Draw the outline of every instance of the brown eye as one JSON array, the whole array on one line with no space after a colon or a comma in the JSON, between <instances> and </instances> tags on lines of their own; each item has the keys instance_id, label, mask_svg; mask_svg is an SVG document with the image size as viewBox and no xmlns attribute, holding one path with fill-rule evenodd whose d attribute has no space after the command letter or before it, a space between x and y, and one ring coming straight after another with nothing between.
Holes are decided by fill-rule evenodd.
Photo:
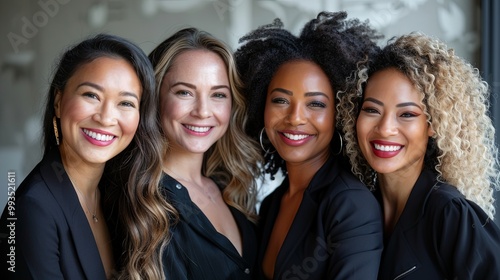
<instances>
[{"instance_id":1,"label":"brown eye","mask_svg":"<svg viewBox=\"0 0 500 280\"><path fill-rule=\"evenodd\" d=\"M279 97L278 98L274 98L270 101L273 103L280 104L288 104L288 102L285 98L281 98Z\"/></svg>"}]
</instances>

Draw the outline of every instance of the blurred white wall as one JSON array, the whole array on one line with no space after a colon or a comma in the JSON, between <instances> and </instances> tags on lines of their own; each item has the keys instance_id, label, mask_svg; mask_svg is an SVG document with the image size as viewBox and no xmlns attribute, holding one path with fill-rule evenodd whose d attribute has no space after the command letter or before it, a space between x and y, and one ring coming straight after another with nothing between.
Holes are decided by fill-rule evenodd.
<instances>
[{"instance_id":1,"label":"blurred white wall","mask_svg":"<svg viewBox=\"0 0 500 280\"><path fill-rule=\"evenodd\" d=\"M108 32L128 38L135 42L147 53L167 37L182 27L192 26L203 29L224 40L236 49L238 39L249 30L270 22L278 16L282 19L286 28L298 33L305 22L316 16L322 10L345 10L352 17L368 20L388 38L413 31L419 31L442 38L461 55L474 64L478 63L480 35L477 1L467 0L277 0L100 0L87 1L66 0L18 0L0 2L0 91L0 181L4 182L0 191L0 205L2 209L7 199L7 175L9 171L15 172L18 185L41 158L41 121L45 98L56 59L67 46L99 32ZM276 182L264 186L262 195L273 189Z\"/></svg>"}]
</instances>

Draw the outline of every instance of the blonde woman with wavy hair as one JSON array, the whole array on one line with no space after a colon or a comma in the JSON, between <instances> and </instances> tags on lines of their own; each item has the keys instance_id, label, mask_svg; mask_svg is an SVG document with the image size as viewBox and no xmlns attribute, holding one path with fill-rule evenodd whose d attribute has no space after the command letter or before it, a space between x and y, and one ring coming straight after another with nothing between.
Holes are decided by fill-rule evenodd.
<instances>
[{"instance_id":1,"label":"blonde woman with wavy hair","mask_svg":"<svg viewBox=\"0 0 500 280\"><path fill-rule=\"evenodd\" d=\"M167 279L250 279L256 254L256 236L254 231L256 194L256 180L260 175L257 163L260 158L257 144L245 135L243 128L246 123L246 103L240 92L242 86L230 48L209 33L193 28L187 28L178 31L155 48L149 56L154 68L159 96L161 129L166 140L163 162L164 177L160 183L160 187L167 200L174 205L179 214L177 221L170 229L171 239L162 254L164 273Z\"/></svg>"},{"instance_id":2,"label":"blonde woman with wavy hair","mask_svg":"<svg viewBox=\"0 0 500 280\"><path fill-rule=\"evenodd\" d=\"M365 66L361 67L358 72L359 81L357 91L344 96L339 106L339 115L343 122L348 154L355 174L375 191L383 207L385 231L385 243L379 275L379 279L393 279L401 277L405 279L500 279L500 230L492 221L495 213L493 193L499 186L500 174L497 149L494 140L494 128L488 115L489 97L488 85L481 78L479 72L440 41L419 33L412 33L391 40L386 47Z\"/></svg>"}]
</instances>

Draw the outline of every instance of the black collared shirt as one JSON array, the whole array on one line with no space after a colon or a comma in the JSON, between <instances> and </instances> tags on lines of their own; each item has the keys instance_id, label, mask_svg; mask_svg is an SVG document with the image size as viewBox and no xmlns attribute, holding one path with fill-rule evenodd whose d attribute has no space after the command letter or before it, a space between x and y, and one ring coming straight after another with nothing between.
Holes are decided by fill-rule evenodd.
<instances>
[{"instance_id":1,"label":"black collared shirt","mask_svg":"<svg viewBox=\"0 0 500 280\"><path fill-rule=\"evenodd\" d=\"M179 213L179 221L171 227L171 239L165 249L163 256L163 267L167 279L179 280L184 279L199 279L210 280L235 279L239 280L250 279L256 258L257 242L254 225L240 212L233 207L228 206L238 226L242 238L243 256L239 254L228 238L218 232L199 208L191 201L187 189L180 183L165 173L160 184L168 200L172 203Z\"/></svg>"}]
</instances>

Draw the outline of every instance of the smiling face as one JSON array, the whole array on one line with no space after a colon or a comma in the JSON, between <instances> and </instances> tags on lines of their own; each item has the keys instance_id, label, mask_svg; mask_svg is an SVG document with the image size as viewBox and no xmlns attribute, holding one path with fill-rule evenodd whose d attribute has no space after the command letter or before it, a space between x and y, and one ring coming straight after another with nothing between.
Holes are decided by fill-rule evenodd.
<instances>
[{"instance_id":1,"label":"smiling face","mask_svg":"<svg viewBox=\"0 0 500 280\"><path fill-rule=\"evenodd\" d=\"M175 60L171 68L166 74L161 84L161 120L163 129L169 141L169 145L172 151L180 151L192 153L204 153L218 140L222 137L228 128L231 114L232 100L227 68L221 58L213 52L204 50L191 50L180 54Z\"/></svg>"},{"instance_id":2,"label":"smiling face","mask_svg":"<svg viewBox=\"0 0 500 280\"><path fill-rule=\"evenodd\" d=\"M293 61L285 64L280 67L269 84L264 115L266 132L271 142L281 157L289 164L306 164L310 165L316 163L319 167L325 162L329 154L330 144L334 131L335 124L334 117L334 94L328 78L319 66L312 62L306 61Z\"/></svg>"},{"instance_id":3,"label":"smiling face","mask_svg":"<svg viewBox=\"0 0 500 280\"><path fill-rule=\"evenodd\" d=\"M101 57L81 66L68 81L62 93L57 91L54 104L56 115L60 119L62 139L60 147L63 158L73 161L82 161L92 164L103 164L124 150L131 142L137 129L139 121L139 107L142 90L141 84L133 68L127 61L117 58Z\"/></svg>"},{"instance_id":4,"label":"smiling face","mask_svg":"<svg viewBox=\"0 0 500 280\"><path fill-rule=\"evenodd\" d=\"M360 113L357 122L357 129L358 141L361 151L371 167L379 173L386 174L390 173L409 174L420 174L423 166L428 139L433 133L426 119L421 101L421 95L408 78L402 73L394 68L388 68L375 73L368 80Z\"/></svg>"}]
</instances>

